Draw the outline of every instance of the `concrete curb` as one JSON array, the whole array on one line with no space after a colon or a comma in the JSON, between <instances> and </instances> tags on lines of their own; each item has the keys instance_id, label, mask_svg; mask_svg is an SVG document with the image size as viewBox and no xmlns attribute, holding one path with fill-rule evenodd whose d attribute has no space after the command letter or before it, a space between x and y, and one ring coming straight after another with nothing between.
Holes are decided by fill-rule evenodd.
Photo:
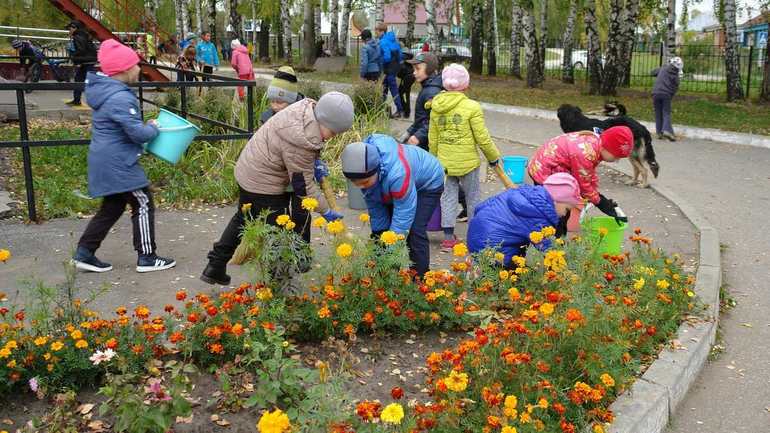
<instances>
[{"instance_id":1,"label":"concrete curb","mask_svg":"<svg viewBox=\"0 0 770 433\"><path fill-rule=\"evenodd\" d=\"M721 254L718 233L694 207L669 188L659 185L650 185L654 191L675 205L699 232L699 260L694 291L706 307L703 317L686 321L680 325L672 348L668 346L658 354L658 359L652 363L643 375L635 381L631 388L617 398L610 408L616 417L606 430L610 433L660 433L664 431L671 417L706 363L716 336L720 308L719 299L721 280ZM633 175L629 168L608 166L612 170L629 177ZM540 146L535 143L522 143L533 146ZM510 138L496 137L505 141Z\"/></svg>"},{"instance_id":2,"label":"concrete curb","mask_svg":"<svg viewBox=\"0 0 770 433\"><path fill-rule=\"evenodd\" d=\"M701 128L682 125L673 125L678 136L696 139L716 141L755 147L770 148L770 136L733 132L710 128ZM482 109L489 111L514 115L552 120L557 120L556 111L481 102ZM321 86L329 90L343 91L349 88L351 84L320 81ZM643 121L641 123L650 130L654 131L655 127L654 123ZM272 75L257 73L258 79L271 79Z\"/></svg>"}]
</instances>

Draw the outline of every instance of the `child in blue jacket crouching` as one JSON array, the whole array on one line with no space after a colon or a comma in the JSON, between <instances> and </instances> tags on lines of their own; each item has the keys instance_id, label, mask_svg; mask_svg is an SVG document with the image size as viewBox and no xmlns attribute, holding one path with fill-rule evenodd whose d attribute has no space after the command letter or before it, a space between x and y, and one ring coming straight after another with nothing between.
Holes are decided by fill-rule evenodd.
<instances>
[{"instance_id":1,"label":"child in blue jacket crouching","mask_svg":"<svg viewBox=\"0 0 770 433\"><path fill-rule=\"evenodd\" d=\"M159 133L155 120L144 124L139 107L137 97L126 84L137 81L140 73L139 58L133 50L115 40L105 40L97 53L102 73L88 73L86 83L86 96L89 106L93 108L92 125L92 135L88 156L88 189L91 197L104 197L101 207L89 223L79 241L73 260L77 269L94 272L105 272L112 269L111 264L100 261L94 253L125 210L127 203L132 208L133 242L138 255L136 272L148 272L168 269L176 265L174 260L157 256L155 252L154 206L148 180L139 162L139 158L143 151L143 145L156 137Z\"/></svg>"},{"instance_id":2,"label":"child in blue jacket crouching","mask_svg":"<svg viewBox=\"0 0 770 433\"><path fill-rule=\"evenodd\" d=\"M410 259L418 275L423 276L429 269L430 261L429 242L427 232L427 225L440 200L443 191L444 171L438 160L428 152L416 146L404 146L388 135L372 134L362 142L352 143L346 146L341 156L343 174L363 191L370 217L372 233L376 235L388 230L407 236Z\"/></svg>"}]
</instances>

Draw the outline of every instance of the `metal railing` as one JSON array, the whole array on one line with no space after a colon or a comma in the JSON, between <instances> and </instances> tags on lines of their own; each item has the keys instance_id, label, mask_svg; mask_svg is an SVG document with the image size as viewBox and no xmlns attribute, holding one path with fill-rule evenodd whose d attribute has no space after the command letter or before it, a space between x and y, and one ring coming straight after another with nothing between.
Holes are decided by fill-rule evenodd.
<instances>
[{"instance_id":1,"label":"metal railing","mask_svg":"<svg viewBox=\"0 0 770 433\"><path fill-rule=\"evenodd\" d=\"M173 112L183 117L210 123L224 129L228 133L198 135L194 140L213 142L225 140L248 139L253 135L255 123L254 104L254 93L255 81L243 80L230 77L193 71L185 71L160 65L152 65L153 67L171 72L183 72L208 81L136 82L127 85L137 89L140 109L143 117L144 103ZM16 95L19 127L19 141L0 141L0 148L21 148L29 220L38 221L34 189L31 151L31 147L89 145L90 139L73 139L39 140L30 138L29 126L25 91L54 91L85 90L85 83L67 83L45 82L31 83L12 82L8 83L0 83L0 91L14 91ZM204 88L246 87L246 97L247 125L246 129L209 118L201 114L189 112L189 89ZM145 89L178 89L180 93L180 108L164 105L151 99L145 98Z\"/></svg>"}]
</instances>

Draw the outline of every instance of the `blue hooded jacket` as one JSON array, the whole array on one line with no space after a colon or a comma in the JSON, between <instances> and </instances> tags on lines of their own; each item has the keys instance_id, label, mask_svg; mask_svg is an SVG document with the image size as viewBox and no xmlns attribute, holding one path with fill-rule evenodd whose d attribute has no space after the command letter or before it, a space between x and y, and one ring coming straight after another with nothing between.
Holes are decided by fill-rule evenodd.
<instances>
[{"instance_id":1,"label":"blue hooded jacket","mask_svg":"<svg viewBox=\"0 0 770 433\"><path fill-rule=\"evenodd\" d=\"M469 224L467 237L469 250L474 253L481 251L488 247L497 249L505 255L505 264L509 264L512 256L521 254L521 250L530 243L529 234L548 226L556 227L559 221L553 200L544 187L523 185L516 189L510 189L489 198L481 203L476 207L474 216ZM545 240L535 246L543 251L550 247L550 241Z\"/></svg>"},{"instance_id":2,"label":"blue hooded jacket","mask_svg":"<svg viewBox=\"0 0 770 433\"><path fill-rule=\"evenodd\" d=\"M372 134L363 141L375 147L380 156L380 166L377 183L370 188L362 189L369 213L372 232L390 230L404 235L410 230L414 220L417 207L417 195L419 191L433 191L443 186L444 178L444 171L437 158L416 146L410 146L397 143L392 137L380 134Z\"/></svg>"},{"instance_id":3,"label":"blue hooded jacket","mask_svg":"<svg viewBox=\"0 0 770 433\"><path fill-rule=\"evenodd\" d=\"M372 73L381 73L381 55L379 43L376 39L372 38L366 42L366 44L361 48L360 63L360 76L363 77L367 74Z\"/></svg>"},{"instance_id":4,"label":"blue hooded jacket","mask_svg":"<svg viewBox=\"0 0 770 433\"><path fill-rule=\"evenodd\" d=\"M88 163L88 185L89 193L93 198L137 190L148 186L149 182L138 160L143 151L143 145L158 136L158 130L155 126L144 123L139 108L137 97L125 83L108 77L101 73L88 72L86 83L86 97L88 105L93 108L92 129L92 138L89 146Z\"/></svg>"},{"instance_id":5,"label":"blue hooded jacket","mask_svg":"<svg viewBox=\"0 0 770 433\"><path fill-rule=\"evenodd\" d=\"M214 43L202 40L197 43L196 48L196 60L203 63L207 65L217 66L220 64L217 49Z\"/></svg>"},{"instance_id":6,"label":"blue hooded jacket","mask_svg":"<svg viewBox=\"0 0 770 433\"><path fill-rule=\"evenodd\" d=\"M385 32L379 42L382 60L382 70L389 75L396 75L400 67L400 63L403 61L402 56L401 47L396 38L393 32Z\"/></svg>"}]
</instances>

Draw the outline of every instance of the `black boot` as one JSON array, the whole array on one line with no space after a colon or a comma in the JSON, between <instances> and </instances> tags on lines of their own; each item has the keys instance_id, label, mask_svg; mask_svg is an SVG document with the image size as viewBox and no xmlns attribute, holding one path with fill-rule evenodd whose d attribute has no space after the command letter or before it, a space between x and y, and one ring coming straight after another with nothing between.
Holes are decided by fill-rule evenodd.
<instances>
[{"instance_id":1,"label":"black boot","mask_svg":"<svg viewBox=\"0 0 770 433\"><path fill-rule=\"evenodd\" d=\"M226 267L221 267L215 266L209 263L201 274L200 279L205 282L209 284L216 285L228 286L231 282L231 278L226 272Z\"/></svg>"}]
</instances>

